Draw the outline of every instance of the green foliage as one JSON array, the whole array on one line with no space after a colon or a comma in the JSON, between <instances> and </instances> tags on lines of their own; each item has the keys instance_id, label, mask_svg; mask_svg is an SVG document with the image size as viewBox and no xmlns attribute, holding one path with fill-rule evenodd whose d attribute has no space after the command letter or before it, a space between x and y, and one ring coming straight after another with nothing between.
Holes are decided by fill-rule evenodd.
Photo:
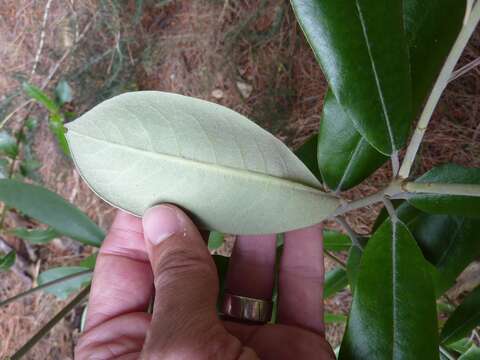
<instances>
[{"instance_id":1,"label":"green foliage","mask_svg":"<svg viewBox=\"0 0 480 360\"><path fill-rule=\"evenodd\" d=\"M457 196L441 194L416 194L407 200L417 208L428 213L439 214L445 214L458 215L470 217L480 217L480 197L462 196ZM445 164L434 168L416 180L416 182L423 183L437 183L460 184L480 184L480 169L476 168L467 168L454 164Z\"/></svg>"},{"instance_id":2,"label":"green foliage","mask_svg":"<svg viewBox=\"0 0 480 360\"><path fill-rule=\"evenodd\" d=\"M67 299L69 295L77 291L90 283L92 276L91 274L84 274L84 275L61 282L45 289L45 292L52 294L63 300ZM39 274L38 281L39 285L63 278L63 277L87 271L89 268L78 266L73 266L71 267L59 267L47 270Z\"/></svg>"},{"instance_id":3,"label":"green foliage","mask_svg":"<svg viewBox=\"0 0 480 360\"><path fill-rule=\"evenodd\" d=\"M7 254L1 257L0 258L0 272L9 270L15 263L16 259L16 252L12 250Z\"/></svg>"},{"instance_id":4,"label":"green foliage","mask_svg":"<svg viewBox=\"0 0 480 360\"><path fill-rule=\"evenodd\" d=\"M479 286L471 292L463 301L448 319L441 331L441 340L443 343L450 344L461 339L473 330L477 326L480 324L480 286Z\"/></svg>"},{"instance_id":5,"label":"green foliage","mask_svg":"<svg viewBox=\"0 0 480 360\"><path fill-rule=\"evenodd\" d=\"M220 232L215 231L211 231L209 235L208 242L208 247L210 250L214 250L217 249L223 245L224 241L224 234Z\"/></svg>"},{"instance_id":6,"label":"green foliage","mask_svg":"<svg viewBox=\"0 0 480 360\"><path fill-rule=\"evenodd\" d=\"M151 204L172 201L189 210L204 228L235 234L251 234L281 232L317 223L331 214L339 204L337 199L324 193L319 182L303 163L282 143L272 135L238 113L216 104L175 94L152 91L126 93L105 101L68 125L67 137L75 163L83 177L97 194L111 204L140 216ZM162 168L161 177L157 171ZM100 151L103 156L96 156Z\"/></svg>"},{"instance_id":7,"label":"green foliage","mask_svg":"<svg viewBox=\"0 0 480 360\"><path fill-rule=\"evenodd\" d=\"M346 268L348 280L352 292L354 291L357 278L362 255L362 250L356 246L352 246L349 252L347 263L347 268Z\"/></svg>"},{"instance_id":8,"label":"green foliage","mask_svg":"<svg viewBox=\"0 0 480 360\"><path fill-rule=\"evenodd\" d=\"M64 104L72 101L73 99L73 90L66 80L60 80L55 89L55 94L57 102L60 106L64 105Z\"/></svg>"},{"instance_id":9,"label":"green foliage","mask_svg":"<svg viewBox=\"0 0 480 360\"><path fill-rule=\"evenodd\" d=\"M347 250L351 247L351 241L348 236L337 231L333 230L323 229L323 244L325 250L333 251L337 252Z\"/></svg>"},{"instance_id":10,"label":"green foliage","mask_svg":"<svg viewBox=\"0 0 480 360\"><path fill-rule=\"evenodd\" d=\"M104 234L102 230L94 223L81 211L58 195L42 187L11 180L4 179L0 181L0 200L10 207L15 208L26 215L34 218L43 223L48 225L59 233L70 237L85 244L99 246L103 240Z\"/></svg>"},{"instance_id":11,"label":"green foliage","mask_svg":"<svg viewBox=\"0 0 480 360\"><path fill-rule=\"evenodd\" d=\"M38 229L16 228L12 230L11 229L11 233L16 236L33 244L43 244L48 242L60 236L60 235L57 231L50 227L46 229Z\"/></svg>"},{"instance_id":12,"label":"green foliage","mask_svg":"<svg viewBox=\"0 0 480 360\"><path fill-rule=\"evenodd\" d=\"M325 274L325 277L323 294L324 300L334 295L339 291L343 289L348 285L348 281L347 274L345 270L341 268L335 268Z\"/></svg>"},{"instance_id":13,"label":"green foliage","mask_svg":"<svg viewBox=\"0 0 480 360\"><path fill-rule=\"evenodd\" d=\"M389 221L380 227L368 242L363 255L353 297L353 301L346 332L340 351L339 359L438 359L438 338L434 291L431 279L423 256L406 226L401 221L393 224Z\"/></svg>"},{"instance_id":14,"label":"green foliage","mask_svg":"<svg viewBox=\"0 0 480 360\"><path fill-rule=\"evenodd\" d=\"M476 360L480 359L480 348L475 345L471 345L473 346L465 353L461 356L460 356L458 360Z\"/></svg>"},{"instance_id":15,"label":"green foliage","mask_svg":"<svg viewBox=\"0 0 480 360\"><path fill-rule=\"evenodd\" d=\"M14 137L10 135L7 131L0 131L0 155L5 155L11 158L15 158L16 157L18 153L18 149L17 142Z\"/></svg>"},{"instance_id":16,"label":"green foliage","mask_svg":"<svg viewBox=\"0 0 480 360\"><path fill-rule=\"evenodd\" d=\"M322 180L316 156L316 152L318 139L318 136L315 134L305 141L303 145L295 151L295 153L299 159L303 162L316 178L320 181Z\"/></svg>"},{"instance_id":17,"label":"green foliage","mask_svg":"<svg viewBox=\"0 0 480 360\"><path fill-rule=\"evenodd\" d=\"M325 324L342 323L346 322L347 318L345 315L341 314L335 314L327 312L324 315L324 320Z\"/></svg>"},{"instance_id":18,"label":"green foliage","mask_svg":"<svg viewBox=\"0 0 480 360\"><path fill-rule=\"evenodd\" d=\"M403 4L402 0L376 1L346 1L292 0L292 4L300 24L323 70L335 97L347 113L360 133L379 151L388 155L402 147L408 135L409 125L405 120L412 117L411 79L407 43L403 21ZM384 38L388 33L388 41Z\"/></svg>"}]
</instances>

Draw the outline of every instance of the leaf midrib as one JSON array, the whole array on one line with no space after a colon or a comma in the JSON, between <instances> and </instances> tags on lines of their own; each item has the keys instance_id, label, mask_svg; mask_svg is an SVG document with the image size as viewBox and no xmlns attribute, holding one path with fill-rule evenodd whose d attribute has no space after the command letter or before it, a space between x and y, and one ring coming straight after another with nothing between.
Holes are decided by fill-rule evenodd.
<instances>
[{"instance_id":1,"label":"leaf midrib","mask_svg":"<svg viewBox=\"0 0 480 360\"><path fill-rule=\"evenodd\" d=\"M195 167L202 167L207 169L210 171L215 171L226 173L233 176L258 180L260 182L268 182L276 186L292 188L296 190L308 192L320 195L326 198L334 199L334 197L325 193L321 190L300 182L250 170L246 170L227 166L194 160L178 156L151 151L146 150L127 145L114 142L106 139L102 139L73 130L69 129L67 133L67 140L69 140L69 134L73 133L77 135L88 139L124 149L160 158L172 162L177 162L191 165Z\"/></svg>"}]
</instances>

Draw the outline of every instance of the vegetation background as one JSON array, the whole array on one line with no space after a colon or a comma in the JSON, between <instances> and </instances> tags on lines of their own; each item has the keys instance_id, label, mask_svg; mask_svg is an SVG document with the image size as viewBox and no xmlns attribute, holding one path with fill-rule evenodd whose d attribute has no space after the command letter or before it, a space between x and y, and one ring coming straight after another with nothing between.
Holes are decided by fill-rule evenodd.
<instances>
[{"instance_id":1,"label":"vegetation background","mask_svg":"<svg viewBox=\"0 0 480 360\"><path fill-rule=\"evenodd\" d=\"M39 182L74 203L105 229L109 226L115 211L96 197L80 179L71 162L60 151L48 127L48 112L38 105L32 105L22 90L22 83L27 80L51 94L60 80L66 80L72 88L74 97L67 105L68 109L78 115L105 99L125 91L154 89L194 96L225 105L247 116L272 132L291 147L296 148L318 128L326 83L321 71L298 26L288 1L283 0L40 0L0 0L0 121L5 128L16 131L27 116L36 118L39 124L32 139L33 154L39 162L37 172ZM428 129L415 169L415 173L422 173L435 165L449 162L480 167L480 66L451 83L445 92ZM0 299L5 299L34 285L39 272L55 266L76 264L91 253L92 249L66 239L57 239L47 245L31 246L7 233L6 229L30 225L10 211L0 235L0 251L10 248L17 249L19 258L13 271L0 273ZM0 310L0 359L13 352L66 303L50 295L38 293ZM82 309L78 309L58 325L35 348L26 359L72 359ZM371 194L390 180L390 168L388 163L362 184L348 193L352 198ZM477 284L472 279L480 273L480 263L474 263L463 274L455 287L448 294L452 301L458 303L464 293ZM368 233L379 210L378 205L373 212L358 211L348 215L347 220L358 233ZM350 292L347 288L326 302L327 311L344 314L349 306ZM463 65L480 58L480 28L470 42L459 65ZM327 336L333 345L338 345L344 328L339 324L327 326ZM327 268L336 266L335 262L326 258Z\"/></svg>"}]
</instances>

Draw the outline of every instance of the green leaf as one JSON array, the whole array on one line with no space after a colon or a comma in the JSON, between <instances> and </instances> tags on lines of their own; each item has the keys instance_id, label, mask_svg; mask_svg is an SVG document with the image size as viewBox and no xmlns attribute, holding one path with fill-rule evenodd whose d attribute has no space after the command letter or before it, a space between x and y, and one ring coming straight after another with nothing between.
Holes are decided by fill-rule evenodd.
<instances>
[{"instance_id":1,"label":"green leaf","mask_svg":"<svg viewBox=\"0 0 480 360\"><path fill-rule=\"evenodd\" d=\"M95 253L87 257L81 261L79 265L82 267L85 267L93 270L95 267L98 254L98 252Z\"/></svg>"},{"instance_id":2,"label":"green leaf","mask_svg":"<svg viewBox=\"0 0 480 360\"><path fill-rule=\"evenodd\" d=\"M459 360L476 360L480 359L480 348L475 345L471 345L473 346L464 354L457 359Z\"/></svg>"},{"instance_id":3,"label":"green leaf","mask_svg":"<svg viewBox=\"0 0 480 360\"><path fill-rule=\"evenodd\" d=\"M337 191L348 189L356 185L362 181L385 162L388 158L373 148L360 134L352 124L351 120L336 100L332 92L328 91L324 101L323 113L318 138L318 147L317 154L320 171L326 185L331 189Z\"/></svg>"},{"instance_id":4,"label":"green leaf","mask_svg":"<svg viewBox=\"0 0 480 360\"><path fill-rule=\"evenodd\" d=\"M449 349L457 352L458 353L463 354L468 351L471 347L473 343L469 338L463 338L459 340L445 346Z\"/></svg>"},{"instance_id":5,"label":"green leaf","mask_svg":"<svg viewBox=\"0 0 480 360\"><path fill-rule=\"evenodd\" d=\"M343 289L348 285L348 281L347 274L345 270L340 268L336 268L330 271L325 274L324 289L323 295L324 299L326 299L334 295L338 292Z\"/></svg>"},{"instance_id":6,"label":"green leaf","mask_svg":"<svg viewBox=\"0 0 480 360\"><path fill-rule=\"evenodd\" d=\"M314 134L301 146L295 151L296 156L300 159L315 176L318 180L322 180L317 160L317 146L318 138L317 134Z\"/></svg>"},{"instance_id":7,"label":"green leaf","mask_svg":"<svg viewBox=\"0 0 480 360\"><path fill-rule=\"evenodd\" d=\"M59 298L63 300L67 299L70 294L77 291L86 285L90 282L92 277L91 273L59 283L43 290L46 292L54 295ZM82 272L89 269L85 267L76 266L72 267L59 267L48 270L39 274L38 280L38 284L41 285L64 277L70 275Z\"/></svg>"},{"instance_id":8,"label":"green leaf","mask_svg":"<svg viewBox=\"0 0 480 360\"><path fill-rule=\"evenodd\" d=\"M43 244L48 242L56 238L60 235L57 231L50 227L46 229L39 229L17 228L14 229L10 232L14 235L33 244Z\"/></svg>"},{"instance_id":9,"label":"green leaf","mask_svg":"<svg viewBox=\"0 0 480 360\"><path fill-rule=\"evenodd\" d=\"M261 234L282 232L315 224L332 214L339 204L337 199L321 191L321 184L302 162L282 143L272 135L238 113L216 104L175 94L152 91L126 93L105 101L68 125L67 137L75 163L82 176L97 194L111 204L139 216L152 205L164 202L175 203L191 212L197 222L204 228L234 234Z\"/></svg>"},{"instance_id":10,"label":"green leaf","mask_svg":"<svg viewBox=\"0 0 480 360\"><path fill-rule=\"evenodd\" d=\"M406 122L411 123L416 115L421 109L460 30L465 9L465 1L451 0L420 1L415 0L404 0L404 21L410 55L411 76L413 80L412 88L413 116ZM351 120L329 90L325 99L322 119L320 123L319 140L319 165L325 182L331 189L343 190L353 187L371 174L385 162L386 158L371 146L355 129ZM453 11L444 11L449 8Z\"/></svg>"},{"instance_id":11,"label":"green leaf","mask_svg":"<svg viewBox=\"0 0 480 360\"><path fill-rule=\"evenodd\" d=\"M9 253L2 257L0 257L0 272L9 270L15 263L16 259L16 252L13 250L9 252Z\"/></svg>"},{"instance_id":12,"label":"green leaf","mask_svg":"<svg viewBox=\"0 0 480 360\"><path fill-rule=\"evenodd\" d=\"M339 359L435 359L439 358L438 346L437 319L434 291L432 281L421 252L412 236L405 225L399 221L393 225L389 220L378 229L368 242L363 254L360 273L358 275L345 337L341 346Z\"/></svg>"},{"instance_id":13,"label":"green leaf","mask_svg":"<svg viewBox=\"0 0 480 360\"><path fill-rule=\"evenodd\" d=\"M50 113L59 113L60 109L57 103L52 99L43 91L39 88L31 84L27 83L23 83L23 89L27 95L31 98L35 100L49 110Z\"/></svg>"},{"instance_id":14,"label":"green leaf","mask_svg":"<svg viewBox=\"0 0 480 360\"><path fill-rule=\"evenodd\" d=\"M448 319L441 331L441 339L442 343L450 344L464 337L476 327L480 324L480 285L467 296Z\"/></svg>"},{"instance_id":15,"label":"green leaf","mask_svg":"<svg viewBox=\"0 0 480 360\"><path fill-rule=\"evenodd\" d=\"M352 246L349 252L347 263L347 270L346 268L348 280L352 293L354 292L357 279L360 269L360 265L362 254L362 250L356 246Z\"/></svg>"},{"instance_id":16,"label":"green leaf","mask_svg":"<svg viewBox=\"0 0 480 360\"><path fill-rule=\"evenodd\" d=\"M341 251L348 250L352 244L350 238L346 235L338 231L325 229L323 232L323 245L325 250L334 251L339 252L337 251Z\"/></svg>"},{"instance_id":17,"label":"green leaf","mask_svg":"<svg viewBox=\"0 0 480 360\"><path fill-rule=\"evenodd\" d=\"M325 324L341 323L346 322L347 318L345 315L341 314L335 314L327 312L325 313L324 314L324 320Z\"/></svg>"},{"instance_id":18,"label":"green leaf","mask_svg":"<svg viewBox=\"0 0 480 360\"><path fill-rule=\"evenodd\" d=\"M208 242L208 248L211 250L217 249L223 245L224 241L224 234L220 232L215 231L211 231L209 235Z\"/></svg>"},{"instance_id":19,"label":"green leaf","mask_svg":"<svg viewBox=\"0 0 480 360\"><path fill-rule=\"evenodd\" d=\"M368 0L351 1L313 0L292 0L292 4L300 24L327 78L334 95L353 122L358 131L378 150L387 155L402 147L408 135L410 123L404 119L411 119L411 79L407 45L403 21L403 1L399 0L378 1Z\"/></svg>"},{"instance_id":20,"label":"green leaf","mask_svg":"<svg viewBox=\"0 0 480 360\"><path fill-rule=\"evenodd\" d=\"M5 159L0 159L0 179L8 178L9 170L9 161Z\"/></svg>"},{"instance_id":21,"label":"green leaf","mask_svg":"<svg viewBox=\"0 0 480 360\"><path fill-rule=\"evenodd\" d=\"M439 296L453 285L458 276L474 259L480 255L480 242L477 241L477 235L480 231L480 226L476 220L461 217L444 215L434 215L425 213L415 208L407 203L402 203L397 209L397 216L404 222L411 232L421 249L425 258L437 268L437 273L433 272L437 296Z\"/></svg>"},{"instance_id":22,"label":"green leaf","mask_svg":"<svg viewBox=\"0 0 480 360\"><path fill-rule=\"evenodd\" d=\"M420 210L430 213L437 214L445 214L480 217L480 197L464 196L457 196L438 194L415 194L407 200L413 205ZM415 182L424 183L480 184L480 168L468 168L454 164L445 164L434 168L416 180Z\"/></svg>"},{"instance_id":23,"label":"green leaf","mask_svg":"<svg viewBox=\"0 0 480 360\"><path fill-rule=\"evenodd\" d=\"M20 174L25 177L29 178L33 178L37 175L36 171L40 168L42 164L38 161L34 159L29 159L31 160L23 160L20 164Z\"/></svg>"},{"instance_id":24,"label":"green leaf","mask_svg":"<svg viewBox=\"0 0 480 360\"><path fill-rule=\"evenodd\" d=\"M219 292L217 304L218 309L221 309L224 292L225 290L227 273L228 269L229 263L230 258L228 257L223 256L215 254L216 255L212 255L217 271L217 273L219 280Z\"/></svg>"},{"instance_id":25,"label":"green leaf","mask_svg":"<svg viewBox=\"0 0 480 360\"><path fill-rule=\"evenodd\" d=\"M55 94L59 104L62 105L65 103L70 102L73 100L73 91L72 89L66 80L62 79L63 80L60 80L55 89Z\"/></svg>"},{"instance_id":26,"label":"green leaf","mask_svg":"<svg viewBox=\"0 0 480 360\"><path fill-rule=\"evenodd\" d=\"M59 146L63 153L68 156L70 155L70 151L68 145L65 134L66 133L66 129L64 125L64 120L61 114L52 114L50 118L50 128L52 132L57 140Z\"/></svg>"},{"instance_id":27,"label":"green leaf","mask_svg":"<svg viewBox=\"0 0 480 360\"><path fill-rule=\"evenodd\" d=\"M104 232L83 213L77 208L58 195L42 187L13 180L2 179L0 182L0 201L4 202L10 207L15 208L28 216L48 225L59 233L88 245L100 246L104 236Z\"/></svg>"},{"instance_id":28,"label":"green leaf","mask_svg":"<svg viewBox=\"0 0 480 360\"><path fill-rule=\"evenodd\" d=\"M18 147L15 138L6 131L0 131L0 155L5 155L11 158L15 158L17 156L18 152Z\"/></svg>"}]
</instances>

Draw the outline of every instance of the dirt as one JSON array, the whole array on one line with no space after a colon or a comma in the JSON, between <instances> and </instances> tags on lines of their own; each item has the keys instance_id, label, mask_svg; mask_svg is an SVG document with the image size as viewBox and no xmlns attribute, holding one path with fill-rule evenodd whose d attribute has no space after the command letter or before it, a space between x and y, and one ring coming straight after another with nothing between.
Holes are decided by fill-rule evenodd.
<instances>
[{"instance_id":1,"label":"dirt","mask_svg":"<svg viewBox=\"0 0 480 360\"><path fill-rule=\"evenodd\" d=\"M296 148L318 128L326 82L312 53L305 41L287 1L250 0L144 1L143 11L137 12L134 1L115 2L108 0L67 1L67 5L57 0L5 0L0 9L0 113L2 118L24 103L26 99L20 92L21 80L27 80L40 86L59 63L59 69L48 83L47 90L50 94L60 78L67 79L76 93L71 108L79 114L107 97L128 90L152 89L175 92L201 98L227 106L249 117L272 132L291 147ZM418 175L438 164L452 162L472 166L480 166L480 96L480 70L476 68L452 83L445 92L431 123L414 170ZM103 228L108 229L115 211L97 198L80 179L69 160L61 154L46 124L47 115L43 109L34 106L34 114L41 123L34 144L34 152L42 164L39 173L44 184L81 208ZM37 294L0 310L0 359L10 354L23 343L65 303L49 295ZM63 239L42 247L33 247L34 260L27 270L33 277L33 284L39 271L55 266L77 263L93 250ZM78 333L78 310L54 329L26 358L31 359L69 359ZM390 165L384 165L363 184L347 192L349 199L369 195L389 182L391 175ZM347 220L356 231L363 234L369 233L380 206L349 213ZM15 273L0 273L0 299L7 298L32 285L23 283ZM329 312L347 314L351 295L346 289L325 303ZM462 59L462 65L480 57L480 31L476 32ZM342 325L327 326L327 336L334 346L338 345L343 331ZM9 119L8 128L17 128L25 115L25 108L21 108ZM6 241L13 247L21 246L18 240L6 235ZM10 214L7 218L6 226L13 226L19 219ZM36 62L42 31L45 35L44 45ZM45 29L42 24L48 1L50 5ZM33 257L24 249L19 253L31 262ZM75 48L75 41L87 27L86 33ZM327 269L337 266L327 259ZM69 51L68 56L61 62L62 56ZM35 63L36 72L30 75Z\"/></svg>"}]
</instances>

